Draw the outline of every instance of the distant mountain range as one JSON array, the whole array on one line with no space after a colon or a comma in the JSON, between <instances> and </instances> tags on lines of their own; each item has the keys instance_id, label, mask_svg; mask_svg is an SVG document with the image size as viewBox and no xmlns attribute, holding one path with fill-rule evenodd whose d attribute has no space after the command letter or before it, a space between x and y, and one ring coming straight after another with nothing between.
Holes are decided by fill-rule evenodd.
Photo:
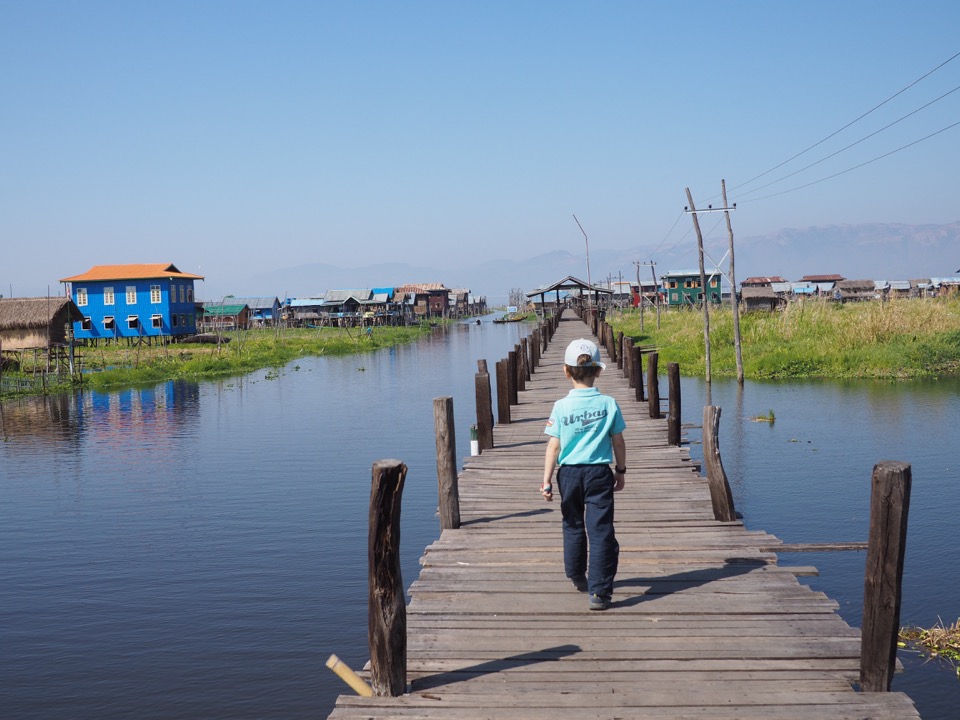
<instances>
[{"instance_id":1,"label":"distant mountain range","mask_svg":"<svg viewBox=\"0 0 960 720\"><path fill-rule=\"evenodd\" d=\"M840 274L850 279L906 279L960 275L960 222L941 225L870 224L823 226L780 230L769 234L735 239L735 268L738 281L751 276L781 275L791 281L810 274ZM525 259L501 259L472 264L463 261L428 267L386 262L348 269L327 264L308 264L248 277L223 292L241 296L302 296L322 293L328 289L365 288L421 282L442 282L448 287L465 287L495 303L505 301L511 288L518 287L528 291L571 275L587 280L586 257L563 251L553 251ZM698 266L695 238L691 235L679 245L666 251L652 245L590 252L591 280L597 283L612 279L635 280L637 269L634 264L655 257L657 275L667 271L694 269ZM706 242L707 267L713 267L711 259L726 272L728 240L725 236ZM650 268L640 267L644 277L649 277Z\"/></svg>"}]
</instances>

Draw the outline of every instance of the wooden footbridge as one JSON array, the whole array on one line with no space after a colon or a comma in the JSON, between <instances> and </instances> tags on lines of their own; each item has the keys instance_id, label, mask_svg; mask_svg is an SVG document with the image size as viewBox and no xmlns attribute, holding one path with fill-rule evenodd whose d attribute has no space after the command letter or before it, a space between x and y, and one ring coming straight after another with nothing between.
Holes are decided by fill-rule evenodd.
<instances>
[{"instance_id":1,"label":"wooden footbridge","mask_svg":"<svg viewBox=\"0 0 960 720\"><path fill-rule=\"evenodd\" d=\"M579 720L590 718L736 719L805 720L813 718L895 720L919 717L910 699L901 693L857 691L861 648L860 633L837 616L837 602L797 582L795 570L777 565L777 537L746 529L741 522L716 522L708 488L684 447L668 446L666 421L652 418L613 364L599 379L600 390L617 398L627 422L628 471L626 488L616 496L616 530L621 549L612 607L605 612L589 612L587 598L564 577L559 502L547 503L539 495L544 448L543 426L554 401L570 389L560 367L567 342L590 333L589 327L568 311L512 412L512 423L495 427L495 447L467 460L459 478L461 529L447 530L423 554L421 575L412 583L407 611L406 693L396 697L340 696L330 719L429 719L532 718Z\"/></svg>"}]
</instances>

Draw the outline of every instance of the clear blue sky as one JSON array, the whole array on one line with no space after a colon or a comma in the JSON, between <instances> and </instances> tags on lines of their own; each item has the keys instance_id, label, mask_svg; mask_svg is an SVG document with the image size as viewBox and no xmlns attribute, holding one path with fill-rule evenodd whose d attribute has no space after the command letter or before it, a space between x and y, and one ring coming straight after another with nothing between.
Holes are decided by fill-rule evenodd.
<instances>
[{"instance_id":1,"label":"clear blue sky","mask_svg":"<svg viewBox=\"0 0 960 720\"><path fill-rule=\"evenodd\" d=\"M717 203L721 178L726 180L740 237L808 225L872 222L943 223L960 220L960 126L841 177L769 199L746 202L845 170L960 121L960 91L855 147L763 191L746 192L850 144L960 85L959 57L852 127L744 189L735 188L834 132L960 51L960 3L954 2L529 2L242 2L59 2L0 0L0 294L32 295L59 290L57 279L106 263L174 262L183 270L225 279L320 261L352 268L389 260L447 268L475 256L527 258L555 249L580 252L584 244L572 213L587 227L592 248L654 247L668 236L691 190L698 205Z\"/></svg>"}]
</instances>

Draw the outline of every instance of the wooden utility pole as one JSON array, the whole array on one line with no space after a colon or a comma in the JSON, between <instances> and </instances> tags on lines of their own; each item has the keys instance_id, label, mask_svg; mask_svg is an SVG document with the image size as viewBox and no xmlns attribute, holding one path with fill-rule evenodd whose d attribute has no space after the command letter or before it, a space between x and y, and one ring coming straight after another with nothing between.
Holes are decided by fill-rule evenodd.
<instances>
[{"instance_id":1,"label":"wooden utility pole","mask_svg":"<svg viewBox=\"0 0 960 720\"><path fill-rule=\"evenodd\" d=\"M638 298L640 309L640 331L643 332L644 328L644 299L640 277L640 267L641 263L637 261L634 264L636 268L637 283L638 289Z\"/></svg>"},{"instance_id":2,"label":"wooden utility pole","mask_svg":"<svg viewBox=\"0 0 960 720\"><path fill-rule=\"evenodd\" d=\"M698 252L701 295L704 323L705 363L705 379L707 383L711 382L710 330L709 325L709 307L704 266L703 239L698 220L697 213L690 190L686 187L686 193L688 201L688 211L692 216L698 242Z\"/></svg>"},{"instance_id":3,"label":"wooden utility pole","mask_svg":"<svg viewBox=\"0 0 960 720\"><path fill-rule=\"evenodd\" d=\"M655 268L656 262L650 261L643 264L650 266L654 285L655 299L655 304L657 323L657 329L660 330L660 298L659 287L655 272Z\"/></svg>"},{"instance_id":4,"label":"wooden utility pole","mask_svg":"<svg viewBox=\"0 0 960 720\"><path fill-rule=\"evenodd\" d=\"M723 202L729 241L729 272L732 296L733 323L737 373L737 380L741 386L744 382L744 375L739 317L739 304L737 294L734 257L734 239L728 206L726 193L725 180L721 180Z\"/></svg>"},{"instance_id":5,"label":"wooden utility pole","mask_svg":"<svg viewBox=\"0 0 960 720\"><path fill-rule=\"evenodd\" d=\"M592 292L592 284L590 268L589 249L589 243L587 235L575 214L573 214L573 217L585 239L586 255L586 265L588 281L588 285ZM588 310L591 306L591 299L589 291L588 294L588 300L587 304Z\"/></svg>"}]
</instances>

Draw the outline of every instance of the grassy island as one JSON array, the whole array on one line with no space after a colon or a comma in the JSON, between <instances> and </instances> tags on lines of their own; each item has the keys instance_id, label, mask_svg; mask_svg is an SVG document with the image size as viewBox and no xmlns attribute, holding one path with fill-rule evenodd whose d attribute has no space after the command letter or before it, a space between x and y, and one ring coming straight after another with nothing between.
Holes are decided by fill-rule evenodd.
<instances>
[{"instance_id":1,"label":"grassy island","mask_svg":"<svg viewBox=\"0 0 960 720\"><path fill-rule=\"evenodd\" d=\"M150 385L173 379L201 380L219 377L241 375L261 368L280 367L299 357L346 354L368 352L413 341L436 330L426 324L407 327L374 327L368 332L366 328L263 329L227 332L222 334L225 341L219 344L174 343L165 345L129 344L124 342L78 347L76 362L82 372L80 384L84 387L101 390ZM70 391L77 383L46 386L24 394L33 394ZM30 368L24 368L23 376L30 375Z\"/></svg>"},{"instance_id":2,"label":"grassy island","mask_svg":"<svg viewBox=\"0 0 960 720\"><path fill-rule=\"evenodd\" d=\"M747 378L858 378L899 379L943 376L960 374L960 297L879 301L843 304L818 300L792 303L781 311L741 313L740 323L744 373ZM662 368L664 362L678 362L683 375L701 375L705 372L703 318L700 310L674 309L661 311L660 326L657 330L656 312L646 309L641 330L639 310L607 314L610 325L639 344L656 346ZM727 306L710 309L711 374L715 377L736 377L736 367L732 310Z\"/></svg>"}]
</instances>

